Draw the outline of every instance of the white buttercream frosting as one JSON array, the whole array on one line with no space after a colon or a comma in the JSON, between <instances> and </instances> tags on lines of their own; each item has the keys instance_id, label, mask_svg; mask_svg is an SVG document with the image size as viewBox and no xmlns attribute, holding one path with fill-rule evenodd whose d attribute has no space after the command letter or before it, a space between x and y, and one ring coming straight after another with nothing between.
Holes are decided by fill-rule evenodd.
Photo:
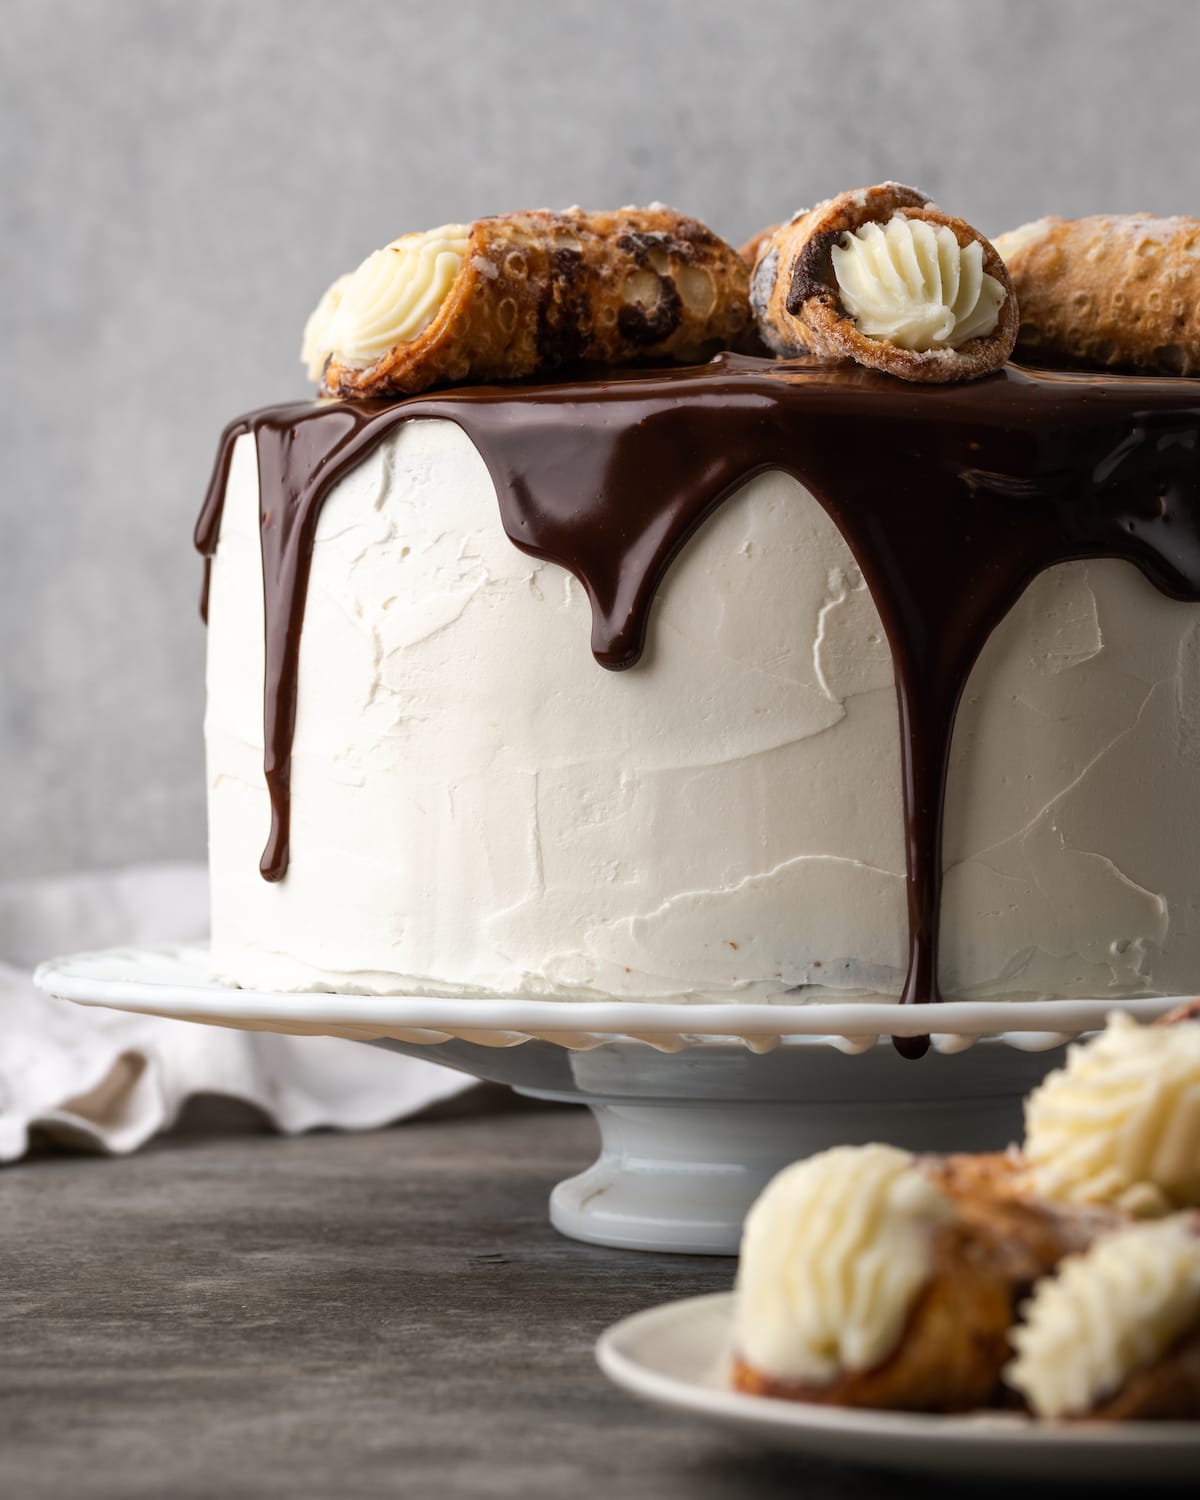
<instances>
[{"instance_id":1,"label":"white buttercream frosting","mask_svg":"<svg viewBox=\"0 0 1200 1500\"><path fill-rule=\"evenodd\" d=\"M399 344L412 341L432 322L460 271L465 257L470 225L445 225L433 230L406 235L368 256L355 271L338 279L324 295L305 326L302 356L312 378L319 378L327 356L333 353L342 364L352 368L367 368Z\"/></svg>"},{"instance_id":2,"label":"white buttercream frosting","mask_svg":"<svg viewBox=\"0 0 1200 1500\"><path fill-rule=\"evenodd\" d=\"M932 1271L934 1232L954 1217L953 1205L915 1166L910 1153L885 1145L835 1148L785 1169L771 1181L751 1209L744 1227L737 1281L734 1339L737 1352L753 1369L777 1379L822 1384L843 1372L870 1369L882 1362L897 1346L914 1301Z\"/></svg>"},{"instance_id":3,"label":"white buttercream frosting","mask_svg":"<svg viewBox=\"0 0 1200 1500\"><path fill-rule=\"evenodd\" d=\"M333 489L318 522L300 653L289 877L272 886L257 873L271 818L263 775L262 561L254 439L238 439L211 579L207 724L214 959L222 973L252 987L639 999L836 999L899 994L906 955L906 887L898 722L892 664L878 612L844 541L818 501L784 473L761 474L717 510L670 566L651 614L647 655L627 673L604 672L589 654L590 610L582 588L563 570L517 551L502 530L495 491L479 453L452 422L405 423ZM1200 846L1200 626L1196 610L1161 595L1131 566L1109 561L1069 564L1040 576L985 646L959 708L947 791L942 983L956 999L1188 992L1200 970L1193 851Z\"/></svg>"},{"instance_id":4,"label":"white buttercream frosting","mask_svg":"<svg viewBox=\"0 0 1200 1500\"><path fill-rule=\"evenodd\" d=\"M1041 1281L1022 1310L1025 1318L1010 1337L1018 1355L1005 1371L1008 1382L1025 1396L1035 1414L1044 1417L1083 1415L1104 1400L1116 1396L1132 1375L1158 1361L1176 1340L1200 1322L1200 1228L1192 1216L1180 1215L1151 1224L1134 1225L1105 1236L1085 1253L1065 1259L1056 1274Z\"/></svg>"},{"instance_id":5,"label":"white buttercream frosting","mask_svg":"<svg viewBox=\"0 0 1200 1500\"><path fill-rule=\"evenodd\" d=\"M1033 1190L1047 1198L1090 1204L1114 1204L1136 1213L1163 1212L1166 1208L1200 1204L1200 1022L1183 1022L1168 1026L1140 1026L1126 1014L1114 1013L1103 1034L1071 1047L1066 1065L1050 1074L1027 1100L1025 1149Z\"/></svg>"},{"instance_id":6,"label":"white buttercream frosting","mask_svg":"<svg viewBox=\"0 0 1200 1500\"><path fill-rule=\"evenodd\" d=\"M976 240L961 247L951 228L896 214L885 226L873 221L843 235L832 250L832 264L842 304L863 335L915 351L955 347L993 332L1007 292L1000 281L983 270L983 246Z\"/></svg>"}]
</instances>

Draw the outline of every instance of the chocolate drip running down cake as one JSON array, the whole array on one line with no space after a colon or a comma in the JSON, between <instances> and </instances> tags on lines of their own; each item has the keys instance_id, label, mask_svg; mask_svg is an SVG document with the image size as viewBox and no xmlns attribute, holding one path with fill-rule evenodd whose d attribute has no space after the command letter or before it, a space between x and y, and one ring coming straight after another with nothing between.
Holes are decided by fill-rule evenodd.
<instances>
[{"instance_id":1,"label":"chocolate drip running down cake","mask_svg":"<svg viewBox=\"0 0 1200 1500\"><path fill-rule=\"evenodd\" d=\"M805 354L771 360L731 352L673 367L571 371L526 365L522 381L413 393L355 378L362 395L261 410L227 428L196 540L209 561L208 757L214 961L222 976L255 988L587 998L720 1000L1145 995L1186 991L1200 972L1200 924L1191 872L1200 735L1200 391L1195 380L1040 371L1004 364L1017 326L1002 265L976 253L970 306L942 322L970 334L950 358L875 370ZM709 330L699 314L685 343L655 351L665 293L708 277L721 342L738 323L736 276L725 259L716 278L695 258L716 254L702 238L627 249L642 318L639 357L696 359ZM893 252L905 199L863 199L886 218L825 231L825 265ZM913 244L943 259L957 234L968 288L970 235L960 222L914 208ZM857 272L821 326L861 304L856 328L871 327L871 289ZM822 262L800 244L799 334ZM589 315L601 322L611 290L598 253ZM894 330L898 361L923 323L907 316ZM332 343L323 364L347 380Z\"/></svg>"}]
</instances>

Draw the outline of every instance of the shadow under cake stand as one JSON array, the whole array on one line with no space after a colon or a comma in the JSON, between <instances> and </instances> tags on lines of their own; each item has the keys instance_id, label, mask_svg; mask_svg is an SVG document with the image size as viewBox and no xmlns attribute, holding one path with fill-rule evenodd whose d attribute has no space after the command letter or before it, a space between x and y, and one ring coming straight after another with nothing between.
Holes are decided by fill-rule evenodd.
<instances>
[{"instance_id":1,"label":"shadow under cake stand","mask_svg":"<svg viewBox=\"0 0 1200 1500\"><path fill-rule=\"evenodd\" d=\"M1145 1021L1174 1008L1180 999L949 1003L901 1008L893 1003L705 1004L456 999L319 993L270 993L225 986L214 977L204 947L175 946L152 949L117 949L53 960L39 967L34 982L47 994L90 1005L237 1028L349 1038L434 1061L539 1099L586 1104L597 1121L602 1149L593 1165L553 1188L550 1219L562 1234L593 1243L630 1249L715 1254L736 1254L744 1214L767 1180L787 1162L833 1145L883 1140L915 1150L996 1151L1021 1136L1021 1099L1060 1058L1067 1040L1102 1026L1111 1009L1126 1009ZM931 1035L928 1055L912 1061L897 1054L889 1037Z\"/></svg>"}]
</instances>

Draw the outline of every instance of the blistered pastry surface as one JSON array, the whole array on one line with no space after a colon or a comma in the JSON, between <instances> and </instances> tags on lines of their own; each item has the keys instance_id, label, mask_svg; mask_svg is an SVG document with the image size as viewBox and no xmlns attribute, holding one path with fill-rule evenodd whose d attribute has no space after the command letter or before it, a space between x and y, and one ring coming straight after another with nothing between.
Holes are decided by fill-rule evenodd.
<instances>
[{"instance_id":1,"label":"blistered pastry surface","mask_svg":"<svg viewBox=\"0 0 1200 1500\"><path fill-rule=\"evenodd\" d=\"M431 293L415 299L412 318L406 293L395 317L393 271L373 256L354 275L363 281L360 336L342 342L337 323L348 321L355 299L346 299L332 321L330 338L339 344L321 364L323 389L331 395L391 396L415 393L439 385L514 380L582 361L618 365L652 356L687 362L734 344L749 324L748 269L736 252L702 223L659 204L608 211L522 211L477 220L469 226L450 226L458 255L458 233L467 234L458 269L448 284L428 269L411 279Z\"/></svg>"},{"instance_id":2,"label":"blistered pastry surface","mask_svg":"<svg viewBox=\"0 0 1200 1500\"><path fill-rule=\"evenodd\" d=\"M751 281L751 302L761 338L775 354L788 358L807 352L825 359L851 360L912 382L942 384L976 379L1000 369L1013 349L1018 329L1017 303L1003 259L975 228L939 210L918 190L891 182L841 193L747 243L756 258ZM962 252L956 261L950 249L952 242ZM926 225L929 237L913 226ZM971 292L978 271L978 291Z\"/></svg>"},{"instance_id":3,"label":"blistered pastry surface","mask_svg":"<svg viewBox=\"0 0 1200 1500\"><path fill-rule=\"evenodd\" d=\"M996 243L1015 285L1020 305L1019 356L1031 361L1182 376L1200 376L1200 218L1131 214L1093 216L1076 220L1047 217L1001 235Z\"/></svg>"}]
</instances>

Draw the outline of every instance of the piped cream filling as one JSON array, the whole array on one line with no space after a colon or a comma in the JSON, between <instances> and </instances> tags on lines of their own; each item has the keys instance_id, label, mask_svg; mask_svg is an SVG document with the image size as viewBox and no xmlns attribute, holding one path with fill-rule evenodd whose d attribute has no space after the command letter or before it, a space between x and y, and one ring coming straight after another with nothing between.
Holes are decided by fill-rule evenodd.
<instances>
[{"instance_id":1,"label":"piped cream filling","mask_svg":"<svg viewBox=\"0 0 1200 1500\"><path fill-rule=\"evenodd\" d=\"M826 1383L844 1371L870 1369L882 1362L897 1346L913 1302L932 1272L934 1231L954 1216L951 1202L916 1169L909 1153L886 1145L835 1148L783 1170L763 1191L746 1220L737 1279L735 1337L738 1354L755 1369L777 1379Z\"/></svg>"},{"instance_id":2,"label":"piped cream filling","mask_svg":"<svg viewBox=\"0 0 1200 1500\"><path fill-rule=\"evenodd\" d=\"M1047 231L1048 220L1044 218L1020 226L993 238L992 243L998 254L1008 263L1021 251L1044 237Z\"/></svg>"},{"instance_id":3,"label":"piped cream filling","mask_svg":"<svg viewBox=\"0 0 1200 1500\"><path fill-rule=\"evenodd\" d=\"M325 363L332 350L329 334L329 328L346 286L351 279L351 273L339 277L328 287L306 322L302 338L301 357L310 380L317 382L321 380Z\"/></svg>"},{"instance_id":4,"label":"piped cream filling","mask_svg":"<svg viewBox=\"0 0 1200 1500\"><path fill-rule=\"evenodd\" d=\"M1125 1013L1113 1013L1103 1034L1071 1047L1065 1067L1051 1072L1025 1103L1025 1150L1032 1190L1042 1197L1085 1204L1113 1204L1142 1216L1200 1204L1200 1022L1183 1022L1168 1026L1141 1026Z\"/></svg>"},{"instance_id":5,"label":"piped cream filling","mask_svg":"<svg viewBox=\"0 0 1200 1500\"><path fill-rule=\"evenodd\" d=\"M995 329L1006 294L1003 283L983 270L983 247L977 240L961 247L951 229L897 214L884 227L873 221L843 235L832 251L832 264L842 304L862 334L913 352L958 347L971 339L988 335Z\"/></svg>"},{"instance_id":6,"label":"piped cream filling","mask_svg":"<svg viewBox=\"0 0 1200 1500\"><path fill-rule=\"evenodd\" d=\"M349 368L368 368L398 345L412 341L433 321L453 286L465 258L470 225L446 225L433 230L406 235L368 256L355 271L337 279L324 295L306 324L301 355L312 379L318 379L330 354Z\"/></svg>"},{"instance_id":7,"label":"piped cream filling","mask_svg":"<svg viewBox=\"0 0 1200 1500\"><path fill-rule=\"evenodd\" d=\"M1136 1225L1107 1235L1084 1254L1065 1259L1056 1275L1042 1280L1024 1309L1025 1320L1010 1336L1018 1355L1005 1371L1008 1382L1023 1394L1036 1414L1045 1417L1085 1414L1100 1402L1117 1394L1134 1373L1155 1363L1179 1337L1200 1320L1200 1238L1186 1215L1150 1224Z\"/></svg>"}]
</instances>

